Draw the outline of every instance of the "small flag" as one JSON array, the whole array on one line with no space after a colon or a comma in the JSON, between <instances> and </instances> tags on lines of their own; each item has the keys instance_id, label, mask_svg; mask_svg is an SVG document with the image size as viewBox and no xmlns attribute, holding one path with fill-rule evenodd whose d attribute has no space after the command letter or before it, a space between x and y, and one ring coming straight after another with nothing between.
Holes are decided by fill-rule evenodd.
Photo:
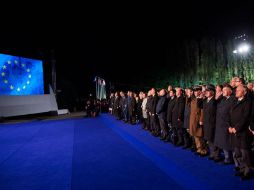
<instances>
[{"instance_id":1,"label":"small flag","mask_svg":"<svg viewBox=\"0 0 254 190\"><path fill-rule=\"evenodd\" d=\"M101 79L98 79L98 84L101 85L102 83Z\"/></svg>"}]
</instances>

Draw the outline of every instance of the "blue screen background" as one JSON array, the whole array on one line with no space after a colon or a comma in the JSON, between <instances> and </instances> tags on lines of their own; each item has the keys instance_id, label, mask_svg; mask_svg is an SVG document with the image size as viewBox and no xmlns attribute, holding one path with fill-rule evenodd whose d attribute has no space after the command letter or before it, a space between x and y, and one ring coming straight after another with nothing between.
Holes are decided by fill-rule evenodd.
<instances>
[{"instance_id":1,"label":"blue screen background","mask_svg":"<svg viewBox=\"0 0 254 190\"><path fill-rule=\"evenodd\" d=\"M21 57L3 54L0 54L0 95L37 95L44 94L43 68L42 62L41 60L25 58Z\"/></svg>"}]
</instances>

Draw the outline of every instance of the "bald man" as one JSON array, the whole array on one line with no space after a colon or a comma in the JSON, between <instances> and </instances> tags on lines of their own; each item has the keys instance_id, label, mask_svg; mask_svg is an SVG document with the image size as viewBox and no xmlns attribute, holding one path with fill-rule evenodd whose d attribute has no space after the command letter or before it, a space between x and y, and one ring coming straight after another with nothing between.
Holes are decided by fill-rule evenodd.
<instances>
[{"instance_id":1,"label":"bald man","mask_svg":"<svg viewBox=\"0 0 254 190\"><path fill-rule=\"evenodd\" d=\"M235 175L240 176L242 180L250 179L251 169L250 146L250 144L251 134L249 130L250 118L251 103L248 98L246 98L247 91L247 87L241 85L236 88L236 94L235 94L237 101L235 101L230 111L230 125L228 130L231 135L234 154L234 158L237 162L237 163L239 170Z\"/></svg>"}]
</instances>

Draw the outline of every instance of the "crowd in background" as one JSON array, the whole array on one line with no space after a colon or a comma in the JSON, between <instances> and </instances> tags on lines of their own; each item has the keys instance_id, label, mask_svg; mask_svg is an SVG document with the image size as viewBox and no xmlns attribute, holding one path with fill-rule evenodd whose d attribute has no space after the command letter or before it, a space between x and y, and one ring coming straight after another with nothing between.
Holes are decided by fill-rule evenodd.
<instances>
[{"instance_id":1,"label":"crowd in background","mask_svg":"<svg viewBox=\"0 0 254 190\"><path fill-rule=\"evenodd\" d=\"M94 99L92 95L91 96L90 94L88 99L86 99L85 107L84 111L85 111L87 117L95 117L99 115L101 113L107 113L108 111L108 101L105 99L100 100L95 98Z\"/></svg>"},{"instance_id":2,"label":"crowd in background","mask_svg":"<svg viewBox=\"0 0 254 190\"><path fill-rule=\"evenodd\" d=\"M168 89L161 89L157 91L153 88L147 92L140 92L137 94L131 91L124 93L123 91L119 92L111 93L109 100L109 112L114 115L117 119L133 125L138 124L142 124L142 128L148 131L153 135L160 138L163 141L172 143L176 146L181 146L185 149L189 149L197 155L204 157L207 156L209 160L226 164L235 164L235 176L239 176L243 180L252 178L252 166L254 159L253 155L254 123L254 83L249 82L246 86L244 79L239 77L234 77L229 84L217 85L215 86L211 84L194 86L189 88L185 88L168 86Z\"/></svg>"}]
</instances>

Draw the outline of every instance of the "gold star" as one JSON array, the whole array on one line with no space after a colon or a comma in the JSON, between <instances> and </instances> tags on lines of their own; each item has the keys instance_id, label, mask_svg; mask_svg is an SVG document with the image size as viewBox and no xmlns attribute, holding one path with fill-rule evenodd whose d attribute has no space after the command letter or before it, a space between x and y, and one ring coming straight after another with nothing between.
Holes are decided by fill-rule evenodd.
<instances>
[{"instance_id":1,"label":"gold star","mask_svg":"<svg viewBox=\"0 0 254 190\"><path fill-rule=\"evenodd\" d=\"M8 80L4 80L4 83L7 84L8 82Z\"/></svg>"},{"instance_id":2,"label":"gold star","mask_svg":"<svg viewBox=\"0 0 254 190\"><path fill-rule=\"evenodd\" d=\"M15 88L11 85L10 88L12 90Z\"/></svg>"},{"instance_id":3,"label":"gold star","mask_svg":"<svg viewBox=\"0 0 254 190\"><path fill-rule=\"evenodd\" d=\"M29 75L28 78L31 78L33 76Z\"/></svg>"},{"instance_id":4,"label":"gold star","mask_svg":"<svg viewBox=\"0 0 254 190\"><path fill-rule=\"evenodd\" d=\"M24 66L25 68L25 64L21 64L23 68Z\"/></svg>"},{"instance_id":5,"label":"gold star","mask_svg":"<svg viewBox=\"0 0 254 190\"><path fill-rule=\"evenodd\" d=\"M8 64L12 64L11 63L10 59L9 61L7 61Z\"/></svg>"},{"instance_id":6,"label":"gold star","mask_svg":"<svg viewBox=\"0 0 254 190\"><path fill-rule=\"evenodd\" d=\"M18 93L20 90L20 88L17 88Z\"/></svg>"},{"instance_id":7,"label":"gold star","mask_svg":"<svg viewBox=\"0 0 254 190\"><path fill-rule=\"evenodd\" d=\"M6 69L7 68L6 65L3 65L3 69Z\"/></svg>"},{"instance_id":8,"label":"gold star","mask_svg":"<svg viewBox=\"0 0 254 190\"><path fill-rule=\"evenodd\" d=\"M30 84L30 81L27 81L27 84Z\"/></svg>"},{"instance_id":9,"label":"gold star","mask_svg":"<svg viewBox=\"0 0 254 190\"><path fill-rule=\"evenodd\" d=\"M16 64L18 64L18 61L16 60L13 62Z\"/></svg>"},{"instance_id":10,"label":"gold star","mask_svg":"<svg viewBox=\"0 0 254 190\"><path fill-rule=\"evenodd\" d=\"M27 69L27 72L30 72L30 69Z\"/></svg>"},{"instance_id":11,"label":"gold star","mask_svg":"<svg viewBox=\"0 0 254 190\"><path fill-rule=\"evenodd\" d=\"M23 86L23 89L27 88L25 87L27 86Z\"/></svg>"},{"instance_id":12,"label":"gold star","mask_svg":"<svg viewBox=\"0 0 254 190\"><path fill-rule=\"evenodd\" d=\"M3 76L5 76L5 73L3 72L0 74Z\"/></svg>"}]
</instances>

